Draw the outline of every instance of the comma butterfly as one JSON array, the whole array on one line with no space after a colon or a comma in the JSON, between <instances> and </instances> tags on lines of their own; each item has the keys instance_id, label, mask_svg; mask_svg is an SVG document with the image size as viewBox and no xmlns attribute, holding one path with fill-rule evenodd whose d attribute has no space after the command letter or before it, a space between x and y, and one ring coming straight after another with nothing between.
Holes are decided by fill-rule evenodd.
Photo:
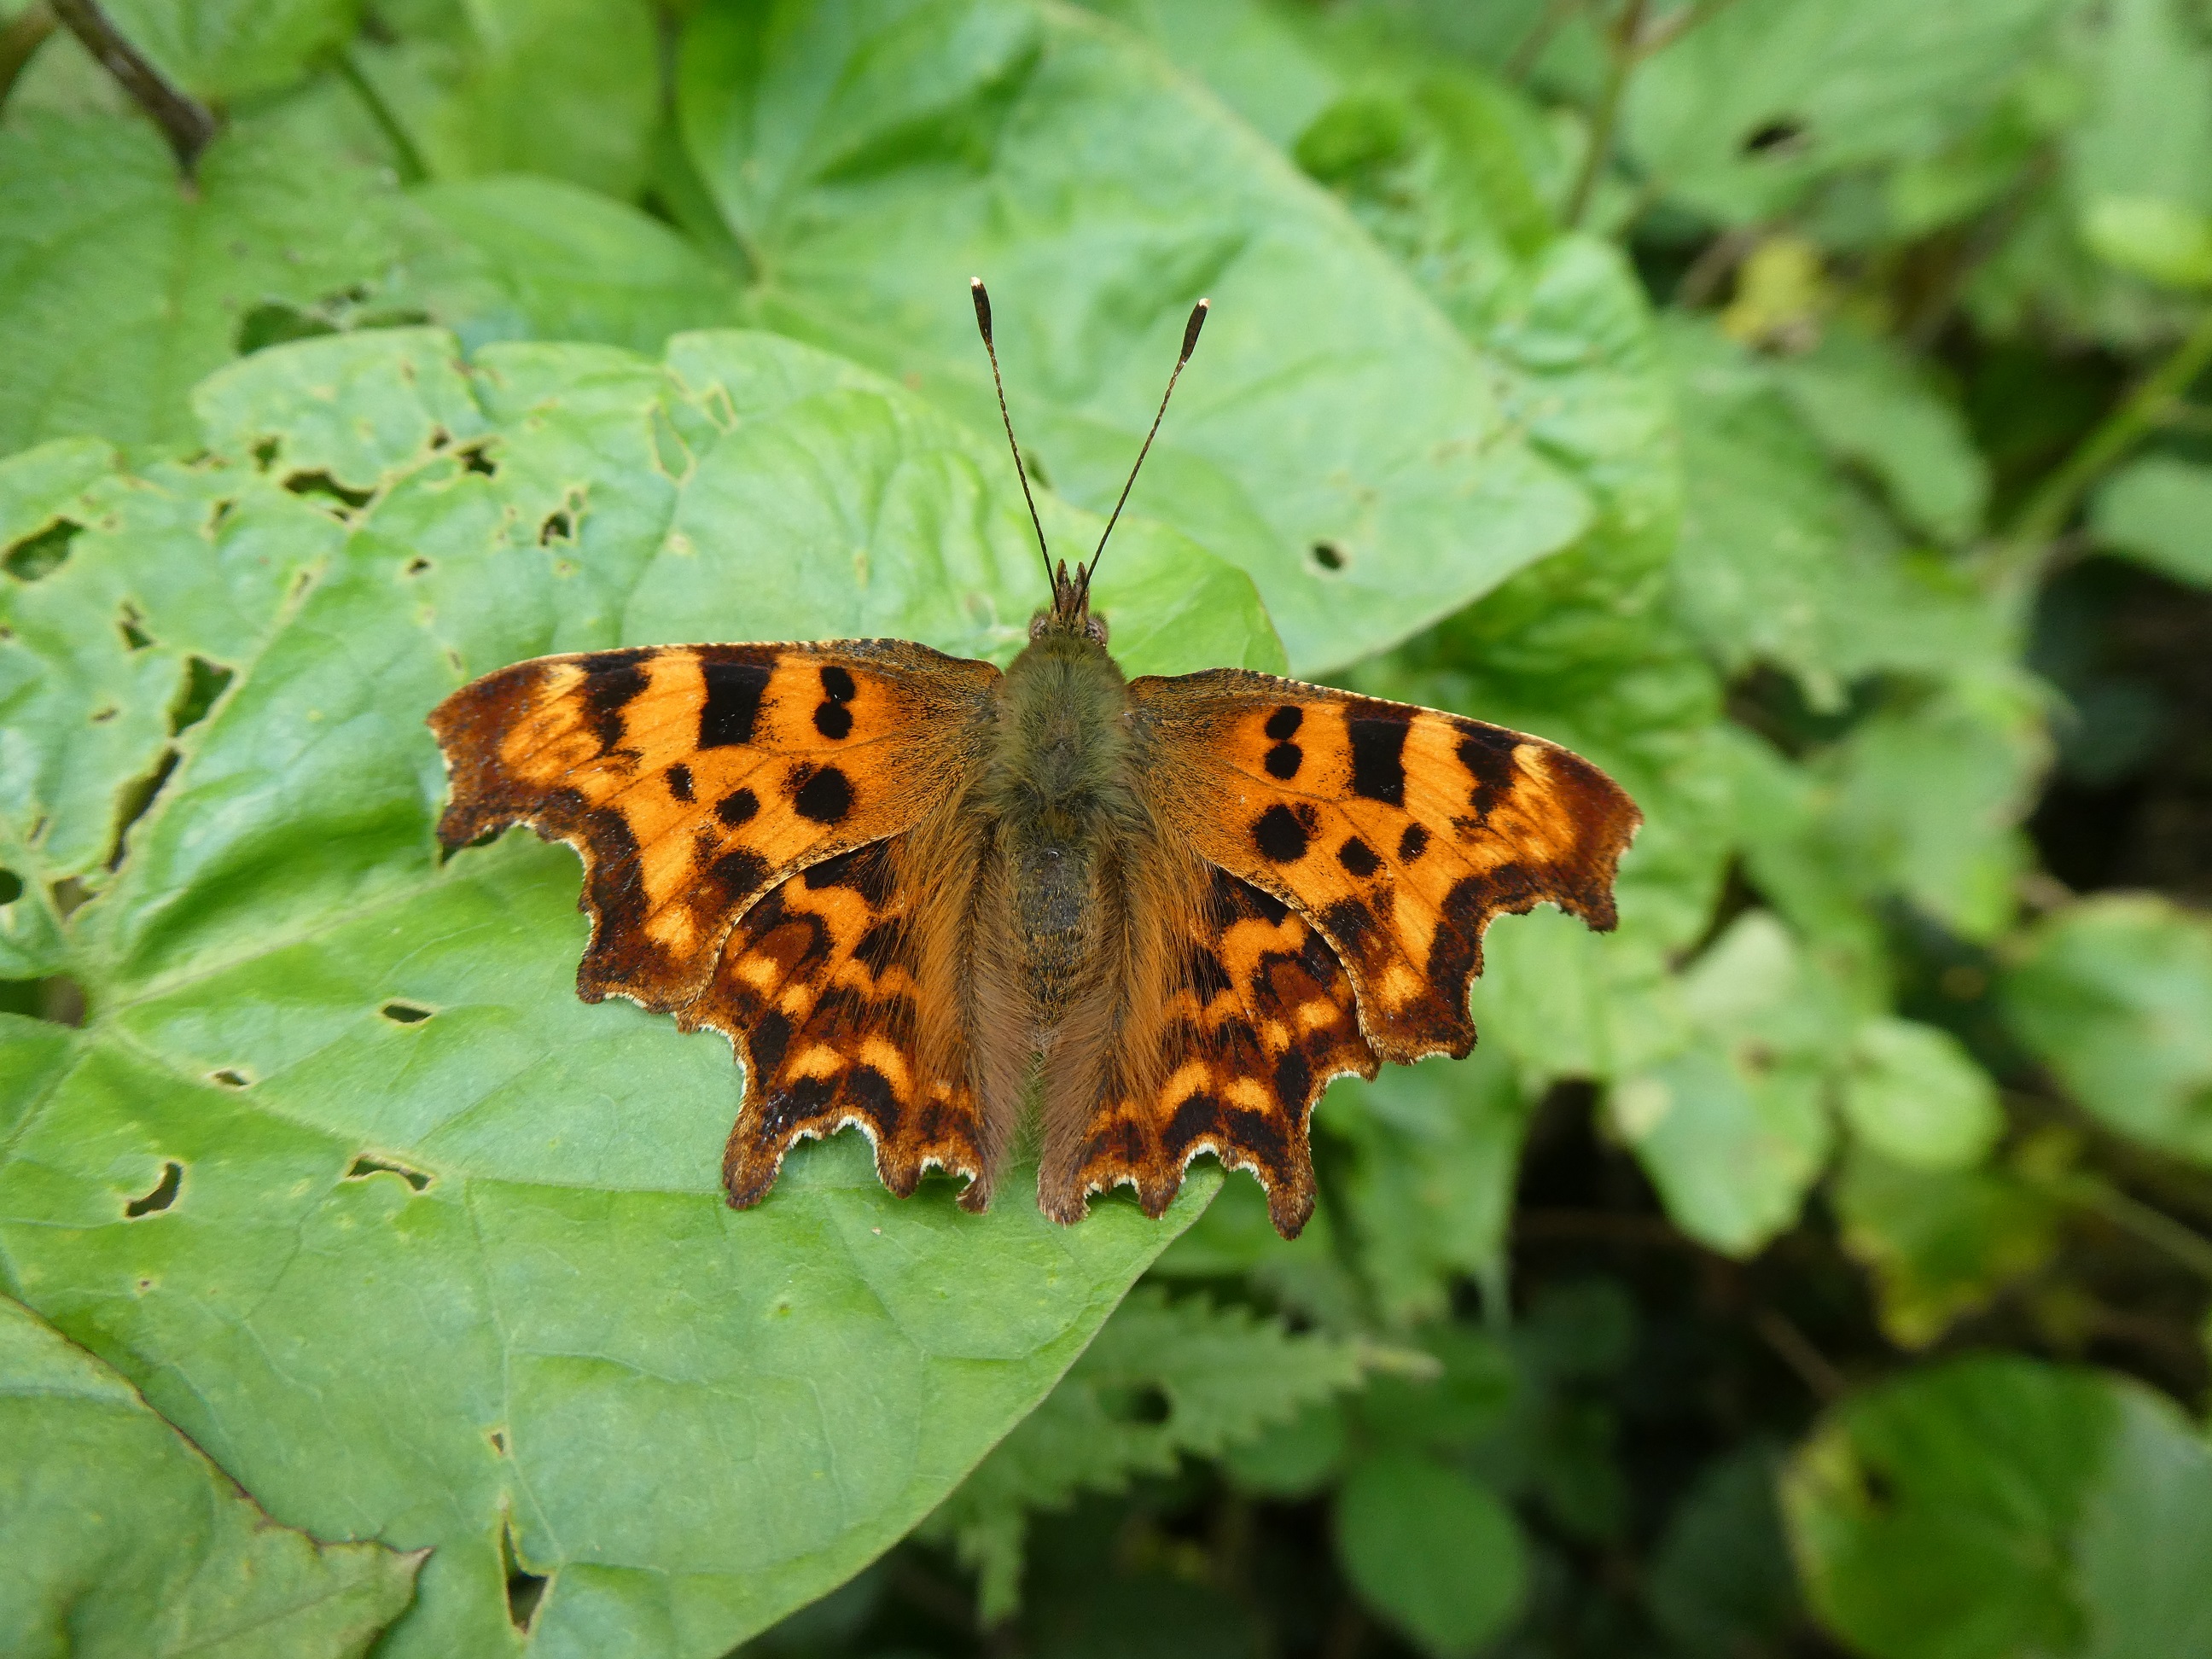
<instances>
[{"instance_id":1,"label":"comma butterfly","mask_svg":"<svg viewBox=\"0 0 2212 1659\"><path fill-rule=\"evenodd\" d=\"M453 693L428 718L450 766L452 799L437 833L450 848L516 822L579 850L593 931L577 975L585 1001L617 995L729 1036L744 1063L744 1094L722 1166L732 1205L760 1203L793 1143L857 1125L870 1139L884 1185L906 1196L930 1165L966 1177L963 1207L988 1206L1034 1086L1042 1103L1038 1202L1057 1221L1079 1220L1092 1194L1128 1182L1148 1215L1163 1214L1200 1152L1258 1176L1279 1232L1296 1237L1316 1203L1308 1117L1328 1080L1474 1045L1468 995L1489 920L1550 901L1608 930L1615 865L1641 820L1631 799L1599 769L1555 744L1459 716L1235 669L1125 680L1088 600L1098 554L1072 573L1045 554L1052 599L1006 671L898 640L650 647L539 658L501 669ZM975 283L975 309L999 386L988 295ZM1169 395L1207 314L1200 300L1188 325Z\"/></svg>"}]
</instances>

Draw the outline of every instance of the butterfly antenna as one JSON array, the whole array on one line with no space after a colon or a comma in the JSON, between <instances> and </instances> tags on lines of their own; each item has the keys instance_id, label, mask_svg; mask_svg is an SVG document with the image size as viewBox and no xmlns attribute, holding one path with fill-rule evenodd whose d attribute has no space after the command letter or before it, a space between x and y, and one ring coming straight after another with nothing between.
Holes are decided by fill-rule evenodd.
<instances>
[{"instance_id":1,"label":"butterfly antenna","mask_svg":"<svg viewBox=\"0 0 2212 1659\"><path fill-rule=\"evenodd\" d=\"M1180 373L1191 357L1210 308L1210 300L1203 297L1197 301L1186 325L1179 356L1147 435L1091 561L1084 573L1085 587L1131 491L1135 478L1158 432Z\"/></svg>"},{"instance_id":2,"label":"butterfly antenna","mask_svg":"<svg viewBox=\"0 0 2212 1659\"><path fill-rule=\"evenodd\" d=\"M1011 422L994 343L990 301L981 278L971 278L971 294L979 329L988 356L1003 423L1016 465L1016 471L1036 532L1048 586L1054 586L1052 564L1041 521L1026 477L1026 471Z\"/></svg>"}]
</instances>

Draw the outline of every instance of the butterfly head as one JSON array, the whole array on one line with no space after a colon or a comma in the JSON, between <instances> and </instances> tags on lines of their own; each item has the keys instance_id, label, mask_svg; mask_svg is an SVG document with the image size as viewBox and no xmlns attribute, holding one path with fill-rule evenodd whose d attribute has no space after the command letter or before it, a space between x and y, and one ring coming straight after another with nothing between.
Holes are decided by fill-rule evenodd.
<instances>
[{"instance_id":1,"label":"butterfly head","mask_svg":"<svg viewBox=\"0 0 2212 1659\"><path fill-rule=\"evenodd\" d=\"M1033 613L1030 627L1030 638L1034 643L1054 633L1085 638L1103 647L1108 642L1109 631L1105 617L1090 610L1090 566L1078 565L1072 575L1066 562L1061 560L1054 573L1053 604Z\"/></svg>"},{"instance_id":2,"label":"butterfly head","mask_svg":"<svg viewBox=\"0 0 2212 1659\"><path fill-rule=\"evenodd\" d=\"M1065 560L1054 566L1007 410L993 338L992 313L988 294L980 277L971 279L971 294L978 326L989 359L998 400L1016 470L1052 585L1052 604L1033 616L1030 632L1032 643L1054 634L1087 639L1103 647L1109 634L1104 618L1090 611L1090 580L1159 426L1180 373L1191 356L1209 310L1210 300L1200 298L1192 310L1184 331L1180 354L1147 435L1090 562L1078 564L1072 576Z\"/></svg>"}]
</instances>

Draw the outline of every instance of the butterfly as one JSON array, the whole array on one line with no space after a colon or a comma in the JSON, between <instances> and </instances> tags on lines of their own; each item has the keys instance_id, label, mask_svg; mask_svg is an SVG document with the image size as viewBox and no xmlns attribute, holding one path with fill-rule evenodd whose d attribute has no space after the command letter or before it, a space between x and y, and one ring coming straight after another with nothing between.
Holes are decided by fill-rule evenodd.
<instances>
[{"instance_id":1,"label":"butterfly","mask_svg":"<svg viewBox=\"0 0 2212 1659\"><path fill-rule=\"evenodd\" d=\"M1468 997L1490 920L1548 901L1608 930L1616 864L1641 820L1629 797L1595 766L1553 743L1457 715L1237 669L1126 679L1090 590L1106 541L1073 571L1050 558L1008 414L981 282L972 298L1052 595L1006 670L898 640L646 647L544 657L500 669L451 694L428 718L447 759L452 794L437 833L450 849L519 822L580 852L592 934L576 978L584 1001L621 996L733 1041L745 1079L721 1175L733 1206L761 1203L794 1143L856 1127L869 1138L884 1184L905 1197L931 1167L965 1178L963 1207L988 1206L1034 1097L1041 1122L1036 1199L1047 1216L1075 1223L1094 1194L1126 1183L1157 1218L1202 1152L1259 1178L1278 1231L1295 1237L1316 1201L1308 1121L1330 1079L1473 1047ZM1105 529L1109 537L1208 313L1200 300L1144 446Z\"/></svg>"}]
</instances>

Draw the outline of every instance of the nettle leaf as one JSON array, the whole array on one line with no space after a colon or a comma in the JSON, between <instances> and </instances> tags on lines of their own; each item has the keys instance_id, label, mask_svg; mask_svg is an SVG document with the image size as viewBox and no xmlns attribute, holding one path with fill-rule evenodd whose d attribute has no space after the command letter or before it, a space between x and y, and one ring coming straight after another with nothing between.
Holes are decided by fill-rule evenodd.
<instances>
[{"instance_id":1,"label":"nettle leaf","mask_svg":"<svg viewBox=\"0 0 2212 1659\"><path fill-rule=\"evenodd\" d=\"M604 347L502 344L464 362L447 335L395 330L329 337L258 353L200 388L204 458L125 477L100 450L49 447L0 467L0 501L30 500L10 524L82 515L64 562L33 581L7 578L0 682L45 702L4 703L10 832L35 855L16 905L49 900L47 957L85 989L83 1030L14 1022L0 1197L0 1262L26 1302L113 1365L285 1525L431 1551L416 1602L380 1652L489 1654L531 1640L550 1652L717 1654L846 1577L912 1526L1050 1388L1141 1270L1218 1185L1202 1175L1164 1225L1110 1200L1071 1231L1013 1196L979 1220L955 1210L948 1182L896 1201L854 1136L796 1155L769 1203L740 1215L722 1203L716 1158L739 1094L726 1048L623 1003L578 1004L571 979L585 937L573 857L521 835L440 861L431 834L445 783L423 714L466 677L545 651L674 641L900 634L954 650L1009 655L1042 587L1020 498L986 440L867 371L771 335L686 335L659 363ZM1134 525L1099 585L1133 670L1281 662L1248 579L1162 526ZM129 695L129 742L88 743L88 702ZM200 719L177 719L198 657L231 677ZM1048 526L1079 542L1098 521L1046 496Z\"/></svg>"},{"instance_id":2,"label":"nettle leaf","mask_svg":"<svg viewBox=\"0 0 2212 1659\"><path fill-rule=\"evenodd\" d=\"M118 1375L10 1300L0 1300L0 1552L9 1565L0 1579L0 1621L14 1653L24 1656L167 1656L215 1650L242 1659L337 1659L361 1654L408 1604L420 1559L369 1543L324 1544L275 1524ZM0 1051L15 1060L42 1041L24 1022L0 1016Z\"/></svg>"},{"instance_id":3,"label":"nettle leaf","mask_svg":"<svg viewBox=\"0 0 2212 1659\"><path fill-rule=\"evenodd\" d=\"M1826 1625L1872 1659L1964 1659L2030 1651L2070 1658L2128 1654L2200 1656L2212 1652L2212 1607L2203 1595L2203 1565L2212 1547L2212 1449L2168 1401L2124 1378L1994 1355L1919 1371L1838 1407L1795 1457L1784 1485L1786 1511L1810 1601Z\"/></svg>"},{"instance_id":4,"label":"nettle leaf","mask_svg":"<svg viewBox=\"0 0 2212 1659\"><path fill-rule=\"evenodd\" d=\"M1213 317L1139 490L1141 508L1251 572L1300 672L1316 672L1391 643L1581 534L1592 512L1584 491L1529 447L1490 389L1485 361L1357 226L1258 136L1115 27L1079 14L990 0L815 8L763 3L701 12L684 36L678 115L696 180L754 265L760 318L901 375L985 433L999 418L963 290L977 272L991 282L1015 416L1042 475L1072 501L1109 507L1154 411L1191 303L1210 294Z\"/></svg>"},{"instance_id":5,"label":"nettle leaf","mask_svg":"<svg viewBox=\"0 0 2212 1659\"><path fill-rule=\"evenodd\" d=\"M1377 1356L1364 1343L1317 1334L1296 1334L1239 1308L1217 1308L1200 1297L1175 1301L1149 1288L1132 1295L1109 1321L1059 1387L995 1449L930 1522L929 1532L952 1539L961 1557L981 1574L978 1609L987 1623L1001 1619L1017 1607L1026 1512L1063 1506L1080 1492L1120 1492L1138 1474L1171 1474L1183 1453L1210 1456L1358 1383Z\"/></svg>"},{"instance_id":6,"label":"nettle leaf","mask_svg":"<svg viewBox=\"0 0 2212 1659\"><path fill-rule=\"evenodd\" d=\"M1425 1653L1449 1659L1472 1654L1510 1624L1527 1592L1526 1547L1510 1510L1486 1486L1455 1468L1401 1454L1387 1453L1365 1458L1353 1467L1336 1497L1334 1517L1338 1559L1362 1598Z\"/></svg>"},{"instance_id":7,"label":"nettle leaf","mask_svg":"<svg viewBox=\"0 0 2212 1659\"><path fill-rule=\"evenodd\" d=\"M2048 917L2021 942L2020 957L2000 981L2002 1007L2013 1030L2080 1102L2107 1126L2125 1135L2198 1162L2212 1163L2212 923L2154 895L2113 894L2092 898Z\"/></svg>"}]
</instances>

